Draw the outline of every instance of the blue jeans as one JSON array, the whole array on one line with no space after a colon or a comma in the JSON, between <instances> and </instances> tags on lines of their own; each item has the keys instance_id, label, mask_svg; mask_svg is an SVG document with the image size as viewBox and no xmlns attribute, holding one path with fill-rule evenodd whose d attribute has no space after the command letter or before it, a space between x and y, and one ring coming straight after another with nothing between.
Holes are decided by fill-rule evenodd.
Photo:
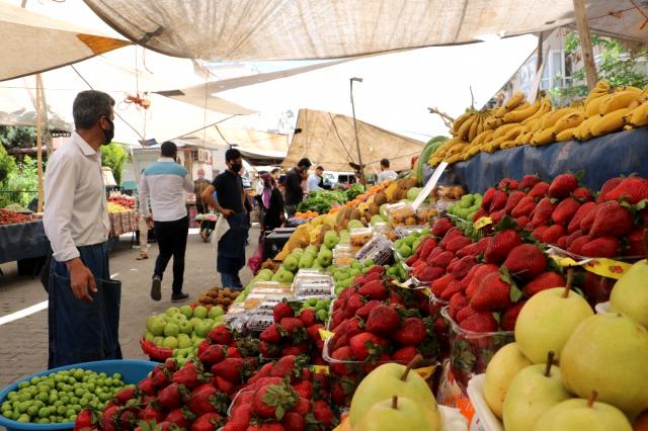
<instances>
[{"instance_id":1,"label":"blue jeans","mask_svg":"<svg viewBox=\"0 0 648 431\"><path fill-rule=\"evenodd\" d=\"M243 288L242 283L239 277L238 273L225 273L221 272L221 283L223 288L228 287L234 289L239 290Z\"/></svg>"}]
</instances>

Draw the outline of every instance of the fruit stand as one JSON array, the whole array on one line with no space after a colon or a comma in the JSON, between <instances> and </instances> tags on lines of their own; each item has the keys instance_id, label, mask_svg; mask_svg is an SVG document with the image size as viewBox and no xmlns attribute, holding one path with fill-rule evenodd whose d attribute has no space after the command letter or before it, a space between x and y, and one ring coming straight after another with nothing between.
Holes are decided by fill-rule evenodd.
<instances>
[{"instance_id":1,"label":"fruit stand","mask_svg":"<svg viewBox=\"0 0 648 431\"><path fill-rule=\"evenodd\" d=\"M37 259L45 257L48 253L50 249L49 242L45 234L42 221L31 216L27 216L0 209L0 216L2 221L0 224L0 263L18 261L19 265L19 272L32 275L33 269L26 268L33 259Z\"/></svg>"},{"instance_id":2,"label":"fruit stand","mask_svg":"<svg viewBox=\"0 0 648 431\"><path fill-rule=\"evenodd\" d=\"M124 196L111 196L108 200L108 212L110 224L110 237L116 238L125 233L134 232L138 230L137 219L137 214L135 210L135 200L136 199Z\"/></svg>"}]
</instances>

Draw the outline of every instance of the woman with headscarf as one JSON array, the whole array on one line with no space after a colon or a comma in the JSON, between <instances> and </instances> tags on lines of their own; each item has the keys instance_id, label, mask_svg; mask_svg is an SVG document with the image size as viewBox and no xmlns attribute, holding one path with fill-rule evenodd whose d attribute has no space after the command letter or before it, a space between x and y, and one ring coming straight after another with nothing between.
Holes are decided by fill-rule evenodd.
<instances>
[{"instance_id":1,"label":"woman with headscarf","mask_svg":"<svg viewBox=\"0 0 648 431\"><path fill-rule=\"evenodd\" d=\"M260 203L262 211L261 223L263 231L271 231L283 224L284 212L284 202L283 197L277 186L277 182L270 174L266 173L261 176L263 183L263 190L260 196Z\"/></svg>"}]
</instances>

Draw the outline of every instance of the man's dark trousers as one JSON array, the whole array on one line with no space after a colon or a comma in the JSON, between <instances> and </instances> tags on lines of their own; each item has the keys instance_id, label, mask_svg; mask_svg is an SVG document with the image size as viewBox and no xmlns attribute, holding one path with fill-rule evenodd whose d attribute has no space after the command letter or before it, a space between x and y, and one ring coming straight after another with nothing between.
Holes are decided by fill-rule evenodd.
<instances>
[{"instance_id":1,"label":"man's dark trousers","mask_svg":"<svg viewBox=\"0 0 648 431\"><path fill-rule=\"evenodd\" d=\"M154 224L159 250L159 254L156 261L154 275L162 278L171 257L173 257L173 281L172 288L173 294L178 294L182 292L185 263L185 256L189 225L189 221L188 216L175 221L165 222L155 221Z\"/></svg>"}]
</instances>

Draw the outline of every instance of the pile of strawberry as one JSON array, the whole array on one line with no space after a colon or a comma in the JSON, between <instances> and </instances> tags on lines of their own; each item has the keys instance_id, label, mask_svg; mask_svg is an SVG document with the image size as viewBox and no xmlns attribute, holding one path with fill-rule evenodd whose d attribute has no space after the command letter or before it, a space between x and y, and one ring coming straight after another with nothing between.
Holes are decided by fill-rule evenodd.
<instances>
[{"instance_id":1,"label":"pile of strawberry","mask_svg":"<svg viewBox=\"0 0 648 431\"><path fill-rule=\"evenodd\" d=\"M415 357L421 353L425 359L436 359L439 347L434 332L433 323L429 316L428 298L423 291L403 289L393 284L391 279L385 276L385 267L376 266L371 268L363 275L356 277L352 286L342 291L333 304L333 311L328 327L334 335L326 341L328 355L324 358L329 362L330 370L338 379L332 385L331 391L334 402L338 405L348 405L350 397L364 375L368 373L382 363L389 362L409 363Z\"/></svg>"},{"instance_id":2,"label":"pile of strawberry","mask_svg":"<svg viewBox=\"0 0 648 431\"><path fill-rule=\"evenodd\" d=\"M519 227L531 232L534 238L546 244L555 245L578 256L611 258L619 256L639 257L644 255L642 232L648 223L648 179L635 177L610 179L603 186L600 192L595 194L580 185L577 177L570 174L557 175L551 183L545 182L536 176L526 175L519 182L508 178L501 181L498 186L488 189L484 195L481 209L474 215L474 222L483 216L489 216L495 225L508 215L515 219Z\"/></svg>"},{"instance_id":3,"label":"pile of strawberry","mask_svg":"<svg viewBox=\"0 0 648 431\"><path fill-rule=\"evenodd\" d=\"M249 379L246 386L240 390L233 401L229 418L223 431L265 430L270 431L295 431L332 429L338 423L329 402L330 396L327 376L323 373L314 373L306 366L308 357L290 355L283 357L275 363L267 363L253 376Z\"/></svg>"},{"instance_id":4,"label":"pile of strawberry","mask_svg":"<svg viewBox=\"0 0 648 431\"><path fill-rule=\"evenodd\" d=\"M266 358L278 358L290 355L309 355L312 359L312 365L326 365L322 358L323 342L319 330L324 328L324 324L318 323L316 313L313 308L305 308L299 312L286 300L276 305L273 310L273 316L274 324L265 329L259 336L261 341L259 347L262 356Z\"/></svg>"}]
</instances>

